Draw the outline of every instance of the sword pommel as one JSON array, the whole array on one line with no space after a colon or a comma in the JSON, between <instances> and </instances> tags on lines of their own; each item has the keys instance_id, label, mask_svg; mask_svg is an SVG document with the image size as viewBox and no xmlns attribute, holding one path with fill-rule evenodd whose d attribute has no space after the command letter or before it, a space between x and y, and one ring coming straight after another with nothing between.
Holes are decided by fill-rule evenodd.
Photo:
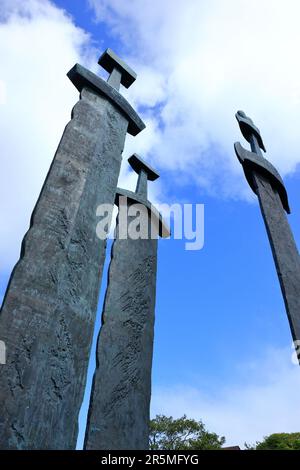
<instances>
[{"instance_id":1,"label":"sword pommel","mask_svg":"<svg viewBox=\"0 0 300 470\"><path fill-rule=\"evenodd\" d=\"M153 181L160 177L159 176L158 172L156 171L138 155L135 152L128 160L128 162L134 171L138 174L140 174L142 170L143 171L147 174L147 179L151 181Z\"/></svg>"},{"instance_id":2,"label":"sword pommel","mask_svg":"<svg viewBox=\"0 0 300 470\"><path fill-rule=\"evenodd\" d=\"M121 59L109 48L100 56L98 63L101 66L108 72L111 74L108 80L108 83L115 88L119 90L119 85L121 84L128 89L136 79L137 76L135 72Z\"/></svg>"},{"instance_id":3,"label":"sword pommel","mask_svg":"<svg viewBox=\"0 0 300 470\"><path fill-rule=\"evenodd\" d=\"M159 176L158 172L155 170L145 161L141 157L135 153L128 160L128 162L132 168L138 175L138 180L135 192L119 188L117 188L115 203L118 207L122 197L127 198L130 204L141 204L145 206L152 219L152 223L157 227L157 232L161 238L168 238L170 235L170 228L165 223L162 216L147 198L147 181L155 181Z\"/></svg>"},{"instance_id":4,"label":"sword pommel","mask_svg":"<svg viewBox=\"0 0 300 470\"><path fill-rule=\"evenodd\" d=\"M259 130L254 124L253 122L243 111L239 110L235 115L239 125L241 131L245 139L250 143L253 136L257 139L257 142L260 148L265 152L266 152L266 150Z\"/></svg>"},{"instance_id":5,"label":"sword pommel","mask_svg":"<svg viewBox=\"0 0 300 470\"><path fill-rule=\"evenodd\" d=\"M159 178L159 174L147 163L137 154L133 154L128 160L128 162L134 171L139 175L136 189L136 193L140 194L142 198L147 199L147 180L154 181Z\"/></svg>"}]
</instances>

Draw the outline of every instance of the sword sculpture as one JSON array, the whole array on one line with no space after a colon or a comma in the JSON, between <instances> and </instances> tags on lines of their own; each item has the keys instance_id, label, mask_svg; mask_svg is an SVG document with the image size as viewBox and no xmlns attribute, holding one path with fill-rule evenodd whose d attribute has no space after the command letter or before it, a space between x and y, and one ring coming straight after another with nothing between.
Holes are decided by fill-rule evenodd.
<instances>
[{"instance_id":1,"label":"sword sculpture","mask_svg":"<svg viewBox=\"0 0 300 470\"><path fill-rule=\"evenodd\" d=\"M110 449L147 449L149 445L149 414L151 390L151 373L153 346L157 253L157 236L169 237L169 230L164 224L160 215L147 199L147 180L155 180L159 175L135 153L129 160L130 165L139 175L135 193L125 190L117 189L116 203L119 207L118 223L116 229L117 236L113 245L101 328L98 340L96 368L93 383L85 441L85 448L89 450ZM141 215L139 223L145 238L136 238L129 228L135 218L132 211L134 204Z\"/></svg>"},{"instance_id":2,"label":"sword sculpture","mask_svg":"<svg viewBox=\"0 0 300 470\"><path fill-rule=\"evenodd\" d=\"M83 397L101 277L105 254L106 240L100 240L96 234L96 209L100 204L114 204L116 190L126 133L135 135L145 127L138 115L118 91L120 84L130 87L137 75L109 49L100 57L99 62L110 74L108 83L78 64L67 75L80 92L80 99L73 109L71 120L66 127L32 216L29 230L23 240L20 258L11 276L0 314L0 339L6 342L7 352L7 363L0 367L0 449L75 449L78 430L78 416Z\"/></svg>"},{"instance_id":3,"label":"sword sculpture","mask_svg":"<svg viewBox=\"0 0 300 470\"><path fill-rule=\"evenodd\" d=\"M261 150L266 151L259 130L252 121L243 111L238 111L236 117L243 135L250 144L251 152L243 148L239 142L234 144L236 154L243 167L246 178L250 186L258 197L261 210L268 236L280 284L295 347L299 348L300 334L300 258L294 238L285 213L290 213L287 193L283 182L279 174L270 162L263 157Z\"/></svg>"}]
</instances>

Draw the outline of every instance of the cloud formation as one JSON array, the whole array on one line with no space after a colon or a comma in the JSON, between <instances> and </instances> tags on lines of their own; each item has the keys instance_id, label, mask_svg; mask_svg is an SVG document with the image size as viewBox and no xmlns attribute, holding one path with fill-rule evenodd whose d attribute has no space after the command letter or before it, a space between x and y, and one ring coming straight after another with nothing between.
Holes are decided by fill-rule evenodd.
<instances>
[{"instance_id":1,"label":"cloud formation","mask_svg":"<svg viewBox=\"0 0 300 470\"><path fill-rule=\"evenodd\" d=\"M245 442L252 444L263 439L263 437L276 432L299 432L299 401L298 392L300 384L299 367L291 362L292 349L273 349L266 352L264 357L256 358L254 362L240 365L242 372L241 376L235 384L230 376L225 384L209 394L202 391L193 384L180 384L166 387L154 386L152 398L152 415L161 414L175 417L179 417L185 414L189 417L196 419L203 420L208 429L226 437L226 445L239 445L243 447Z\"/></svg>"},{"instance_id":2,"label":"cloud formation","mask_svg":"<svg viewBox=\"0 0 300 470\"><path fill-rule=\"evenodd\" d=\"M88 48L90 41L89 35L75 25L70 17L47 0L0 0L0 128L1 150L0 197L1 229L0 261L1 271L10 269L19 256L21 240L28 227L31 213L38 196L64 128L70 117L71 110L78 97L78 93L66 76L67 71L78 61L88 65L93 50Z\"/></svg>"},{"instance_id":3,"label":"cloud formation","mask_svg":"<svg viewBox=\"0 0 300 470\"><path fill-rule=\"evenodd\" d=\"M233 151L233 141L242 140L234 115L238 109L244 109L261 129L267 150L267 156L281 172L283 176L294 172L300 159L299 147L300 97L300 65L297 59L300 34L298 23L300 12L300 3L296 0L287 0L284 4L279 0L255 0L248 2L241 0L204 0L200 2L173 0L134 0L127 2L120 0L89 0L98 21L109 23L112 33L123 42L122 55L127 53L128 59L138 72L138 81L127 94L138 104L148 106L146 113L152 126L134 140L135 147L160 166L173 172L174 181L187 175L208 192L237 197L250 194Z\"/></svg>"},{"instance_id":4,"label":"cloud formation","mask_svg":"<svg viewBox=\"0 0 300 470\"><path fill-rule=\"evenodd\" d=\"M95 50L93 40L88 33L75 25L72 16L48 0L0 0L0 128L1 150L0 195L1 232L0 257L0 275L4 272L8 275L18 258L22 239L29 226L30 217L64 129L70 118L72 108L78 99L78 92L65 75L77 61L100 75L101 71L97 64L98 56L101 51ZM136 175L129 171L128 165L124 161L119 185L133 189L136 181ZM147 97L147 87L145 87L142 99L150 106L153 95ZM152 142L154 131L151 119L146 118ZM155 80L150 72L148 80Z\"/></svg>"}]
</instances>

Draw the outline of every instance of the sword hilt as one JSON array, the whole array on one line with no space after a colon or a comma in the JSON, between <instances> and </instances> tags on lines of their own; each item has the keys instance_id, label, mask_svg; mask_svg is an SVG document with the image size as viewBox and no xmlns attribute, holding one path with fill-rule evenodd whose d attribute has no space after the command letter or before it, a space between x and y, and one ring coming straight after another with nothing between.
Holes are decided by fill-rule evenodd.
<instances>
[{"instance_id":1,"label":"sword hilt","mask_svg":"<svg viewBox=\"0 0 300 470\"><path fill-rule=\"evenodd\" d=\"M135 153L128 160L128 162L132 168L138 175L138 179L135 192L129 191L121 188L117 188L115 202L118 207L122 202L122 197L125 197L126 205L128 200L129 204L142 204L147 210L154 228L156 227L157 232L160 237L167 238L170 236L170 228L165 224L161 214L158 211L147 198L147 181L155 181L160 175L146 162L141 157Z\"/></svg>"},{"instance_id":2,"label":"sword hilt","mask_svg":"<svg viewBox=\"0 0 300 470\"><path fill-rule=\"evenodd\" d=\"M136 79L137 76L135 72L122 60L109 48L100 56L98 63L100 65L108 72L110 73L110 75L107 82L113 87L118 90L121 84L128 89Z\"/></svg>"},{"instance_id":3,"label":"sword hilt","mask_svg":"<svg viewBox=\"0 0 300 470\"><path fill-rule=\"evenodd\" d=\"M159 175L156 171L137 154L133 154L128 160L128 162L134 171L139 175L136 188L136 193L145 199L147 199L147 184L148 180L153 181L157 179Z\"/></svg>"},{"instance_id":4,"label":"sword hilt","mask_svg":"<svg viewBox=\"0 0 300 470\"><path fill-rule=\"evenodd\" d=\"M242 111L238 111L235 115L242 133L245 138L250 144L251 148L251 152L243 148L239 142L235 142L234 146L236 154L240 162L243 167L246 178L250 186L255 193L257 193L257 186L255 174L259 174L268 180L272 186L276 189L280 197L283 207L287 213L290 213L288 198L284 184L276 168L267 160L263 156L261 149L265 151L265 148L258 128L254 125L252 120Z\"/></svg>"}]
</instances>

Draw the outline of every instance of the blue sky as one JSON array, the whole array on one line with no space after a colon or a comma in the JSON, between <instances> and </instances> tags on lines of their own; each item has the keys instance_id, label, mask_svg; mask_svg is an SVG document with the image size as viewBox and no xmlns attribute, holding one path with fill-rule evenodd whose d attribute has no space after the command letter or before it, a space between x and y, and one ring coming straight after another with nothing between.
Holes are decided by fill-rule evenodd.
<instances>
[{"instance_id":1,"label":"blue sky","mask_svg":"<svg viewBox=\"0 0 300 470\"><path fill-rule=\"evenodd\" d=\"M152 414L161 413L177 416L184 414L204 421L209 429L225 436L229 445L253 442L272 432L298 431L300 368L292 363L291 337L270 249L257 202L251 193L233 151L233 141L240 140L246 146L234 117L236 109L244 109L260 128L268 151L267 156L283 175L289 196L292 213L289 217L296 240L300 242L299 151L300 67L295 59L300 38L298 27L300 8L296 1L288 0L283 7L278 0L253 0L250 5L242 0L173 1L59 0L52 2L45 0L0 0L0 52L2 67L0 75L0 133L2 141L0 204L2 227L0 238L0 295L4 294L11 270L18 257L21 240L28 226L30 214L72 107L79 96L65 75L76 61L105 76L97 64L98 55L107 47L111 47L135 69L139 78L130 89L121 91L140 113L148 128L135 138L128 137L123 160L137 151L161 173L160 179L151 185L150 198L156 202L202 203L205 207L205 244L201 251L186 251L183 240L160 240L159 251L153 378ZM124 164L120 180L122 187L133 188L136 178ZM94 365L93 353L88 377L90 382ZM80 422L82 426L86 410L87 395ZM101 311L102 289L97 326Z\"/></svg>"}]
</instances>

